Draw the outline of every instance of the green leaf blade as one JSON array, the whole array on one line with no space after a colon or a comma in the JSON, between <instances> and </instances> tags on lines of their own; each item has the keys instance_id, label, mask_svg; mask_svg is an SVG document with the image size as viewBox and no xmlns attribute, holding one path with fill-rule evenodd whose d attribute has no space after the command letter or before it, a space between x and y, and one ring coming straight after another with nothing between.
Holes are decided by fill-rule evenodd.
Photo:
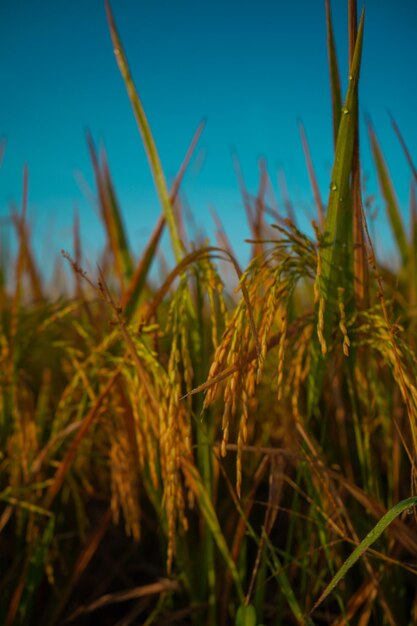
<instances>
[{"instance_id":1,"label":"green leaf blade","mask_svg":"<svg viewBox=\"0 0 417 626\"><path fill-rule=\"evenodd\" d=\"M342 105L342 97L337 57L330 6L330 0L326 0L326 16L327 38L327 42L329 65L332 102L333 132L334 146L336 147L339 126L340 122Z\"/></svg>"},{"instance_id":2,"label":"green leaf blade","mask_svg":"<svg viewBox=\"0 0 417 626\"><path fill-rule=\"evenodd\" d=\"M337 287L344 287L350 294L353 290L353 246L351 188L351 172L357 117L355 111L355 104L359 78L364 26L364 12L362 12L350 72L348 89L339 126L325 226L324 245L322 252L322 271L320 279L320 289L325 305L323 325L323 336L327 344L331 335L334 315L337 303ZM314 409L321 391L325 368L325 362L318 339L316 336L312 343L310 372L308 380L307 403L309 416Z\"/></svg>"},{"instance_id":3,"label":"green leaf blade","mask_svg":"<svg viewBox=\"0 0 417 626\"><path fill-rule=\"evenodd\" d=\"M347 572L359 559L366 551L381 535L388 526L402 513L406 510L417 505L417 496L413 496L400 502L389 510L383 516L373 528L360 543L346 560L325 589L313 607L311 613L317 608L334 589Z\"/></svg>"},{"instance_id":4,"label":"green leaf blade","mask_svg":"<svg viewBox=\"0 0 417 626\"><path fill-rule=\"evenodd\" d=\"M125 53L118 33L108 0L105 3L108 22L115 55L120 72L122 77L134 112L151 169L157 191L165 217L170 236L175 258L177 262L181 261L184 254L183 246L179 234L167 185L154 139L142 104L132 78Z\"/></svg>"},{"instance_id":5,"label":"green leaf blade","mask_svg":"<svg viewBox=\"0 0 417 626\"><path fill-rule=\"evenodd\" d=\"M400 210L390 175L381 148L370 120L368 120L368 132L371 144L371 148L377 171L380 188L386 204L386 208L388 217L396 244L398 249L403 266L405 267L407 263L409 255L409 247Z\"/></svg>"}]
</instances>

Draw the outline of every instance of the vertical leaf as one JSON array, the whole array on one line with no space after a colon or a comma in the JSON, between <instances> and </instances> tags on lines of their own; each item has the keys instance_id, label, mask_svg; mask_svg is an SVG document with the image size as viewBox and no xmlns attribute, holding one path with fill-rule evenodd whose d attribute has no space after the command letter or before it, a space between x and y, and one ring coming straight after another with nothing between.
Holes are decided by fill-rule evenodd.
<instances>
[{"instance_id":1,"label":"vertical leaf","mask_svg":"<svg viewBox=\"0 0 417 626\"><path fill-rule=\"evenodd\" d=\"M353 217L353 271L354 281L353 288L355 299L355 304L357 308L362 309L368 305L368 269L364 237L363 218L363 212L361 190L361 183L359 137L358 102L358 90L356 90L353 106L353 113L355 121L353 153L352 160L352 192L351 197ZM357 13L356 0L349 0L348 6L349 14L349 22L348 26L349 38L349 68L352 63L357 34Z\"/></svg>"},{"instance_id":2,"label":"vertical leaf","mask_svg":"<svg viewBox=\"0 0 417 626\"><path fill-rule=\"evenodd\" d=\"M350 180L355 132L355 123L354 106L359 79L364 23L364 12L362 12L349 77L349 84L338 134L327 213L322 254L322 270L320 280L320 290L325 307L321 312L322 334L326 345L330 339L337 302L337 288L342 287L351 288L352 264L352 214L350 202ZM317 337L312 341L311 364L308 385L308 413L312 412L320 394L324 375L325 363L320 347L320 343Z\"/></svg>"},{"instance_id":3,"label":"vertical leaf","mask_svg":"<svg viewBox=\"0 0 417 626\"><path fill-rule=\"evenodd\" d=\"M140 131L151 169L166 221L170 236L175 258L178 263L181 260L184 254L183 246L180 239L170 198L164 174L154 139L142 104L134 84L121 41L117 31L115 23L108 0L106 0L105 6L116 59L130 99L138 126Z\"/></svg>"},{"instance_id":4,"label":"vertical leaf","mask_svg":"<svg viewBox=\"0 0 417 626\"><path fill-rule=\"evenodd\" d=\"M124 310L124 314L126 319L130 318L137 304L139 297L146 282L147 277L164 229L166 221L163 214L159 219L143 254L137 266L130 283L121 301L121 306ZM199 125L194 135L183 162L172 186L170 197L172 205L174 205L186 170L194 152L196 146L205 126L205 119Z\"/></svg>"},{"instance_id":5,"label":"vertical leaf","mask_svg":"<svg viewBox=\"0 0 417 626\"><path fill-rule=\"evenodd\" d=\"M114 191L106 158L103 151L101 165L91 136L87 132L87 142L93 166L99 198L101 215L105 226L110 247L114 260L116 273L118 277L122 292L124 292L126 283L130 278L133 271L133 264L127 241L127 237L124 229L120 211Z\"/></svg>"},{"instance_id":6,"label":"vertical leaf","mask_svg":"<svg viewBox=\"0 0 417 626\"><path fill-rule=\"evenodd\" d=\"M414 164L410 153L403 137L393 117L391 115L391 122L394 130L398 138L404 153L413 175L415 181L417 184L417 170Z\"/></svg>"},{"instance_id":7,"label":"vertical leaf","mask_svg":"<svg viewBox=\"0 0 417 626\"><path fill-rule=\"evenodd\" d=\"M410 213L411 235L410 273L410 304L415 305L417 304L417 208L416 187L416 183L412 181L410 189Z\"/></svg>"},{"instance_id":8,"label":"vertical leaf","mask_svg":"<svg viewBox=\"0 0 417 626\"><path fill-rule=\"evenodd\" d=\"M338 65L335 43L332 21L330 4L330 0L326 0L326 15L327 37L327 42L330 78L332 102L333 122L333 132L334 146L336 147L339 125L341 116L342 98Z\"/></svg>"},{"instance_id":9,"label":"vertical leaf","mask_svg":"<svg viewBox=\"0 0 417 626\"><path fill-rule=\"evenodd\" d=\"M367 123L372 152L376 167L382 195L385 201L387 213L403 266L406 266L409 254L409 248L398 202L395 193L390 175L378 141L374 130L369 118Z\"/></svg>"},{"instance_id":10,"label":"vertical leaf","mask_svg":"<svg viewBox=\"0 0 417 626\"><path fill-rule=\"evenodd\" d=\"M37 590L44 574L45 565L49 549L53 538L55 525L55 517L51 516L39 542L36 546L31 556L29 563L25 584L19 605L18 613L20 621L23 622L30 608Z\"/></svg>"},{"instance_id":11,"label":"vertical leaf","mask_svg":"<svg viewBox=\"0 0 417 626\"><path fill-rule=\"evenodd\" d=\"M308 172L318 213L318 221L320 226L323 231L325 222L325 210L321 198L318 184L313 165L311 157L308 143L306 135L303 124L300 119L299 124L299 128Z\"/></svg>"},{"instance_id":12,"label":"vertical leaf","mask_svg":"<svg viewBox=\"0 0 417 626\"><path fill-rule=\"evenodd\" d=\"M242 587L239 575L223 534L218 518L210 497L206 490L196 467L186 459L182 459L182 468L186 478L187 483L194 495L214 540L233 578L240 601L243 602L244 598Z\"/></svg>"},{"instance_id":13,"label":"vertical leaf","mask_svg":"<svg viewBox=\"0 0 417 626\"><path fill-rule=\"evenodd\" d=\"M26 270L30 281L33 298L39 302L43 300L42 283L38 269L35 260L30 241L30 231L27 220L28 195L29 175L27 166L25 164L23 174L23 194L21 215L18 214L17 210L12 211L12 220L16 230L19 241L19 256L21 253L21 271Z\"/></svg>"},{"instance_id":14,"label":"vertical leaf","mask_svg":"<svg viewBox=\"0 0 417 626\"><path fill-rule=\"evenodd\" d=\"M116 255L119 257L124 277L129 280L133 272L133 263L131 254L129 248L127 235L123 224L120 207L117 199L111 177L106 155L103 149L101 157L103 180L109 207L109 216L111 220L114 237L114 247Z\"/></svg>"}]
</instances>

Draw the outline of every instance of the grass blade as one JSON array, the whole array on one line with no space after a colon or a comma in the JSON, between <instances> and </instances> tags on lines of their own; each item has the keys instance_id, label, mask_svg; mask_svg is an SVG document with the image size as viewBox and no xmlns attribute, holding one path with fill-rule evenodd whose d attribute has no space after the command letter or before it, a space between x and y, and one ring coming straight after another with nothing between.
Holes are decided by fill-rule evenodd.
<instances>
[{"instance_id":1,"label":"grass blade","mask_svg":"<svg viewBox=\"0 0 417 626\"><path fill-rule=\"evenodd\" d=\"M406 510L417 505L417 496L413 496L400 502L389 510L366 536L347 559L328 585L312 608L311 613L314 612L317 608L334 589L347 572L359 559L366 551L381 535L388 526L402 513Z\"/></svg>"},{"instance_id":2,"label":"grass blade","mask_svg":"<svg viewBox=\"0 0 417 626\"><path fill-rule=\"evenodd\" d=\"M333 130L334 146L336 147L342 107L342 98L340 80L336 50L331 13L330 0L326 0L326 15L327 37L327 42L329 65L332 102L333 124Z\"/></svg>"},{"instance_id":3,"label":"grass blade","mask_svg":"<svg viewBox=\"0 0 417 626\"><path fill-rule=\"evenodd\" d=\"M354 139L352 162L352 197L351 195L353 218L353 267L354 283L353 287L356 307L360 309L367 308L369 299L368 286L368 269L362 216L363 212L361 192L361 181L359 139L358 106L358 91L356 91L353 105L355 118ZM352 64L357 35L357 11L356 0L349 0L348 4L349 22L348 26L349 36L349 67Z\"/></svg>"},{"instance_id":4,"label":"grass blade","mask_svg":"<svg viewBox=\"0 0 417 626\"><path fill-rule=\"evenodd\" d=\"M115 23L108 0L106 0L105 7L116 59L130 99L148 158L155 183L170 235L172 245L175 258L178 263L181 260L184 254L183 246L179 236L178 230L166 182L159 156L144 109L134 84L120 38L117 31Z\"/></svg>"},{"instance_id":5,"label":"grass blade","mask_svg":"<svg viewBox=\"0 0 417 626\"><path fill-rule=\"evenodd\" d=\"M409 254L409 248L400 210L389 172L373 127L370 120L368 118L367 126L373 155L377 171L381 192L386 203L386 207L389 220L398 249L403 266L406 266Z\"/></svg>"},{"instance_id":6,"label":"grass blade","mask_svg":"<svg viewBox=\"0 0 417 626\"><path fill-rule=\"evenodd\" d=\"M28 195L29 181L29 175L27 166L25 164L23 172L23 193L21 215L15 210L12 211L12 221L15 227L22 254L22 265L21 270L25 269L28 275L34 300L40 302L44 300L41 277L35 262L30 240L30 231L27 220Z\"/></svg>"},{"instance_id":7,"label":"grass blade","mask_svg":"<svg viewBox=\"0 0 417 626\"><path fill-rule=\"evenodd\" d=\"M130 284L125 293L120 303L122 309L126 320L130 320L146 282L151 264L153 260L165 227L165 219L162 215L158 221L152 234L147 244L145 251L136 268Z\"/></svg>"},{"instance_id":8,"label":"grass blade","mask_svg":"<svg viewBox=\"0 0 417 626\"><path fill-rule=\"evenodd\" d=\"M325 210L321 198L318 184L313 165L312 161L309 147L304 127L300 119L299 124L299 128L305 157L309 176L312 189L318 213L318 220L321 230L325 229L324 228L325 222Z\"/></svg>"},{"instance_id":9,"label":"grass blade","mask_svg":"<svg viewBox=\"0 0 417 626\"><path fill-rule=\"evenodd\" d=\"M317 336L312 343L311 366L308 381L308 414L312 412L320 393L324 374L325 362L323 358L331 334L334 314L337 304L336 298L338 287L344 287L349 294L352 290L352 266L353 252L352 229L352 214L350 202L350 182L355 132L355 123L354 107L359 78L364 22L364 12L362 12L349 78L349 85L339 129L332 175L331 188L328 203L322 255L322 273L318 278L321 297L318 319L318 326L323 337L319 340Z\"/></svg>"},{"instance_id":10,"label":"grass blade","mask_svg":"<svg viewBox=\"0 0 417 626\"><path fill-rule=\"evenodd\" d=\"M55 522L55 518L51 517L31 557L29 564L25 585L20 602L18 614L21 621L23 621L30 608L33 601L36 590L41 582L44 571L47 555L54 536Z\"/></svg>"},{"instance_id":11,"label":"grass blade","mask_svg":"<svg viewBox=\"0 0 417 626\"><path fill-rule=\"evenodd\" d=\"M415 166L410 153L408 149L404 139L393 117L391 115L391 122L394 130L398 138L411 170L415 181L417 184L417 170Z\"/></svg>"},{"instance_id":12,"label":"grass blade","mask_svg":"<svg viewBox=\"0 0 417 626\"><path fill-rule=\"evenodd\" d=\"M125 279L129 280L133 272L133 263L131 254L129 248L127 236L123 223L120 208L116 196L108 164L106 153L102 150L101 158L102 164L102 172L104 185L109 207L109 216L111 221L114 243L114 249L122 269Z\"/></svg>"},{"instance_id":13,"label":"grass blade","mask_svg":"<svg viewBox=\"0 0 417 626\"><path fill-rule=\"evenodd\" d=\"M84 419L64 458L60 463L55 473L54 477L46 495L45 502L45 508L49 509L58 494L63 483L66 475L69 470L81 443L97 417L100 408L103 402L120 376L121 371L118 368L106 385L87 415Z\"/></svg>"},{"instance_id":14,"label":"grass blade","mask_svg":"<svg viewBox=\"0 0 417 626\"><path fill-rule=\"evenodd\" d=\"M129 286L124 295L121 301L121 306L124 310L125 318L129 320L136 307L139 298L145 283L165 226L165 217L162 215L159 220L146 247L145 251L137 266ZM197 144L205 126L205 119L199 125L196 131L189 147L186 153L184 160L172 186L170 197L171 204L174 206L180 187L182 181Z\"/></svg>"},{"instance_id":15,"label":"grass blade","mask_svg":"<svg viewBox=\"0 0 417 626\"><path fill-rule=\"evenodd\" d=\"M133 271L133 264L119 208L114 191L106 158L103 151L101 166L91 135L87 133L87 142L94 171L97 189L99 197L101 216L105 226L111 251L114 259L116 273L118 277L122 291L124 292L126 283L130 278Z\"/></svg>"},{"instance_id":16,"label":"grass blade","mask_svg":"<svg viewBox=\"0 0 417 626\"><path fill-rule=\"evenodd\" d=\"M244 599L243 591L239 575L235 564L231 555L218 520L217 515L210 498L206 490L196 467L185 459L182 459L182 466L188 486L194 494L208 527L219 550L233 578L240 601L243 603Z\"/></svg>"},{"instance_id":17,"label":"grass blade","mask_svg":"<svg viewBox=\"0 0 417 626\"><path fill-rule=\"evenodd\" d=\"M412 180L410 191L410 213L411 235L411 243L410 268L410 304L415 305L417 304L417 208L416 185Z\"/></svg>"}]
</instances>

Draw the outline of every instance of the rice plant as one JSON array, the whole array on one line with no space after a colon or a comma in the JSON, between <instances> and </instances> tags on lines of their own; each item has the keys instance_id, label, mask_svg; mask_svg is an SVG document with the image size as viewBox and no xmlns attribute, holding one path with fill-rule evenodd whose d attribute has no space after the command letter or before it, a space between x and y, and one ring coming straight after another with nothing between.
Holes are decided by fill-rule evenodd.
<instances>
[{"instance_id":1,"label":"rice plant","mask_svg":"<svg viewBox=\"0 0 417 626\"><path fill-rule=\"evenodd\" d=\"M267 172L263 165L258 196L250 196L241 178L242 200L251 231L252 259L242 270L216 215L219 242L196 248L187 237L181 209L180 185L204 125L196 131L172 188L168 188L143 104L134 83L109 4L106 0L107 19L116 59L137 122L161 204L161 216L140 259L132 254L106 155L87 137L106 243L95 275L87 274L77 215L74 220L73 250L61 252L74 280L64 296L52 298L33 253L27 217L29 174L24 170L22 207L10 215L19 245L15 257L2 247L0 274L1 331L0 358L1 499L0 527L0 621L7 626L75 624L193 624L250 626L300 624L370 624L409 625L417 622L416 557L417 364L415 338L416 268L416 169L398 125L392 122L414 178L410 236L406 232L388 169L372 123L367 126L381 191L400 258L398 272L376 257L369 233L361 186L358 95L365 16L357 17L356 1L349 0L349 71L347 92L342 96L329 0L326 6L334 152L329 198L321 199L305 133L301 126L302 140L317 210L311 237L266 202ZM166 227L175 261L158 285L149 273ZM232 292L224 275L231 270L239 287Z\"/></svg>"}]
</instances>

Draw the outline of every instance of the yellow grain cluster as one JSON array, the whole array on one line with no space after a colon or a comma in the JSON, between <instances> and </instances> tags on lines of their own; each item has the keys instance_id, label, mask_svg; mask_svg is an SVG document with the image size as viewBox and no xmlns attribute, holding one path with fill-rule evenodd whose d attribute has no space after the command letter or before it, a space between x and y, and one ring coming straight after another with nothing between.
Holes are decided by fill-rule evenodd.
<instances>
[{"instance_id":1,"label":"yellow grain cluster","mask_svg":"<svg viewBox=\"0 0 417 626\"><path fill-rule=\"evenodd\" d=\"M343 352L345 356L349 356L350 341L345 323L346 321L345 309L343 299L344 290L341 286L338 289L338 300L339 312L340 316L339 327L343 335Z\"/></svg>"},{"instance_id":2,"label":"yellow grain cluster","mask_svg":"<svg viewBox=\"0 0 417 626\"><path fill-rule=\"evenodd\" d=\"M221 341L216 350L208 377L208 386L204 404L205 409L211 405L217 394L219 385L223 385L223 398L221 455L226 455L231 430L235 417L240 415L237 427L237 492L240 496L242 480L242 456L248 433L250 399L254 397L256 384L260 383L272 333L279 331L277 376L278 396L281 400L284 380L284 363L288 321L287 312L288 299L291 291L287 273L288 257L276 264L276 259L266 256L251 263L250 269L240 278L246 289L246 297L242 297L233 315L226 328ZM249 313L251 314L257 329L255 339Z\"/></svg>"},{"instance_id":3,"label":"yellow grain cluster","mask_svg":"<svg viewBox=\"0 0 417 626\"><path fill-rule=\"evenodd\" d=\"M302 394L301 391L309 372L310 364L310 346L313 330L313 326L310 324L304 327L300 335L293 344L288 375L288 385L291 390L291 400L292 414L297 423L301 418L299 406L299 401Z\"/></svg>"},{"instance_id":4,"label":"yellow grain cluster","mask_svg":"<svg viewBox=\"0 0 417 626\"><path fill-rule=\"evenodd\" d=\"M324 325L325 301L322 291L321 280L322 282L322 270L321 243L322 236L317 225L313 220L312 224L315 231L318 243L316 263L316 272L314 284L314 303L319 305L318 306L317 334L323 356L327 354L327 344L324 335Z\"/></svg>"},{"instance_id":5,"label":"yellow grain cluster","mask_svg":"<svg viewBox=\"0 0 417 626\"><path fill-rule=\"evenodd\" d=\"M125 530L127 534L132 536L135 541L139 541L140 535L139 483L139 475L138 468L134 467L131 450L126 430L120 427L113 430L110 451L111 487L111 508L114 522L118 523L120 516L120 510L123 511Z\"/></svg>"}]
</instances>

